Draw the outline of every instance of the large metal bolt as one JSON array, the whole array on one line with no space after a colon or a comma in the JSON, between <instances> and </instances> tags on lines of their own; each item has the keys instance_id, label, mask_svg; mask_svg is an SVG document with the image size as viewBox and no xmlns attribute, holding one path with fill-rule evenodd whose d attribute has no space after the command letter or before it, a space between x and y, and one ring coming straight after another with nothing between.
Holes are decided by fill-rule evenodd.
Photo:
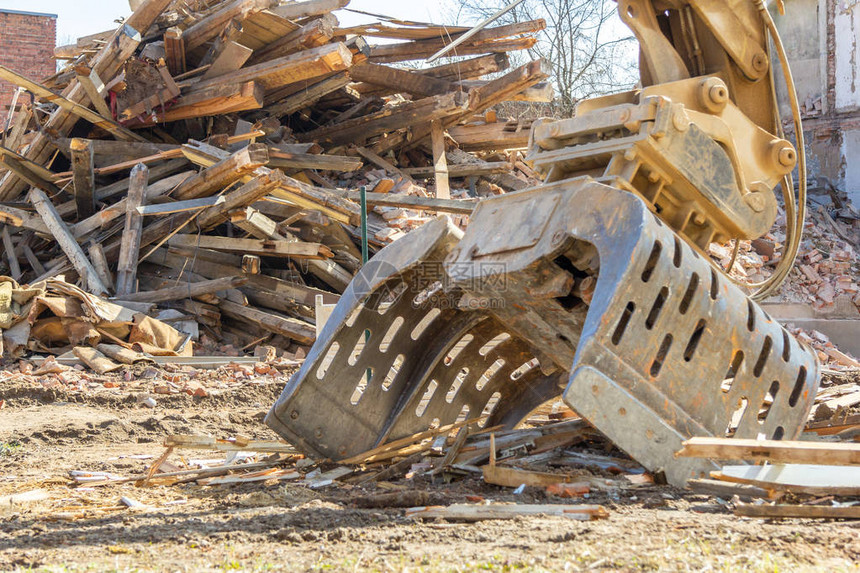
<instances>
[{"instance_id":1,"label":"large metal bolt","mask_svg":"<svg viewBox=\"0 0 860 573\"><path fill-rule=\"evenodd\" d=\"M785 148L780 150L778 157L780 164L786 167L793 168L796 162L796 157L795 150L790 148Z\"/></svg>"},{"instance_id":2,"label":"large metal bolt","mask_svg":"<svg viewBox=\"0 0 860 573\"><path fill-rule=\"evenodd\" d=\"M708 92L709 97L713 103L720 105L725 104L728 100L728 91L726 85L713 85Z\"/></svg>"},{"instance_id":3,"label":"large metal bolt","mask_svg":"<svg viewBox=\"0 0 860 573\"><path fill-rule=\"evenodd\" d=\"M753 57L752 61L752 65L755 70L760 73L764 73L768 69L769 65L766 55L762 52L757 52Z\"/></svg>"},{"instance_id":4,"label":"large metal bolt","mask_svg":"<svg viewBox=\"0 0 860 573\"><path fill-rule=\"evenodd\" d=\"M771 157L774 164L774 168L779 171L786 173L793 169L797 161L797 152L790 142L783 139L779 139L771 142Z\"/></svg>"},{"instance_id":5,"label":"large metal bolt","mask_svg":"<svg viewBox=\"0 0 860 573\"><path fill-rule=\"evenodd\" d=\"M701 81L699 85L699 92L698 97L700 105L706 110L711 113L721 113L729 101L729 93L728 88L724 82L720 79L715 77L710 77Z\"/></svg>"}]
</instances>

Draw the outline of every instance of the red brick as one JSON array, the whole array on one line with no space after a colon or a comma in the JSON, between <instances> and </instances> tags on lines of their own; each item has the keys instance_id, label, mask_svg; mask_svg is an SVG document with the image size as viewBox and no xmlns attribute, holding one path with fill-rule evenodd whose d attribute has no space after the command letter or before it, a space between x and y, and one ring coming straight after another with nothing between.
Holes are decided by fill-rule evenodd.
<instances>
[{"instance_id":1,"label":"red brick","mask_svg":"<svg viewBox=\"0 0 860 573\"><path fill-rule=\"evenodd\" d=\"M53 58L53 52L56 42L56 19L49 16L30 15L10 13L0 11L0 60L4 65L37 81L54 74L56 70L56 64ZM0 110L8 109L15 87L6 82L0 81Z\"/></svg>"}]
</instances>

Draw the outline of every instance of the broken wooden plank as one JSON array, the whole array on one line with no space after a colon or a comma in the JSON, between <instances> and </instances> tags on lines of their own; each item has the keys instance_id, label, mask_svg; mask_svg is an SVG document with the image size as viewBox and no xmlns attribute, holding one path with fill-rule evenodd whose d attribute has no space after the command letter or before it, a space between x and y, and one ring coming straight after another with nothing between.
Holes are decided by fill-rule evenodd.
<instances>
[{"instance_id":1,"label":"broken wooden plank","mask_svg":"<svg viewBox=\"0 0 860 573\"><path fill-rule=\"evenodd\" d=\"M236 277L228 277L198 282L189 282L172 287L151 291L132 293L116 297L119 305L125 302L157 303L195 297L239 287L247 283L247 278L238 276Z\"/></svg>"},{"instance_id":2,"label":"broken wooden plank","mask_svg":"<svg viewBox=\"0 0 860 573\"><path fill-rule=\"evenodd\" d=\"M89 248L88 251L90 259L102 282L108 289L114 289L114 282L109 269L109 265L102 246L100 243L92 243Z\"/></svg>"},{"instance_id":3,"label":"broken wooden plank","mask_svg":"<svg viewBox=\"0 0 860 573\"><path fill-rule=\"evenodd\" d=\"M107 131L119 139L133 141L146 141L142 137L130 131L112 119L105 118L74 101L54 92L16 72L0 64L0 78L26 89L41 99L55 104L61 108Z\"/></svg>"},{"instance_id":4,"label":"broken wooden plank","mask_svg":"<svg viewBox=\"0 0 860 573\"><path fill-rule=\"evenodd\" d=\"M254 254L262 256L300 258L328 258L334 255L327 247L318 243L297 242L234 238L202 235L184 235L180 234L171 238L168 243L171 247L188 248L204 248L244 254Z\"/></svg>"},{"instance_id":5,"label":"broken wooden plank","mask_svg":"<svg viewBox=\"0 0 860 573\"><path fill-rule=\"evenodd\" d=\"M436 199L450 199L450 186L448 176L448 167L445 152L445 141L444 128L441 121L437 119L430 122L431 139L433 160L433 175L436 186Z\"/></svg>"},{"instance_id":6,"label":"broken wooden plank","mask_svg":"<svg viewBox=\"0 0 860 573\"><path fill-rule=\"evenodd\" d=\"M252 81L241 83L228 83L209 86L199 89L193 89L183 96L178 98L173 105L165 109L154 110L151 114L127 121L126 125L130 127L144 127L156 124L242 111L259 109L263 106L264 98L263 87L258 83Z\"/></svg>"},{"instance_id":7,"label":"broken wooden plank","mask_svg":"<svg viewBox=\"0 0 860 573\"><path fill-rule=\"evenodd\" d=\"M2 236L2 241L10 270L11 276L16 281L20 280L22 273L15 250L15 246L10 235L7 225L2 225L2 230L0 230L0 236Z\"/></svg>"},{"instance_id":8,"label":"broken wooden plank","mask_svg":"<svg viewBox=\"0 0 860 573\"><path fill-rule=\"evenodd\" d=\"M734 514L739 516L772 519L795 518L830 519L860 519L860 506L833 506L811 505L791 505L785 504L771 505L741 504L734 507Z\"/></svg>"},{"instance_id":9,"label":"broken wooden plank","mask_svg":"<svg viewBox=\"0 0 860 573\"><path fill-rule=\"evenodd\" d=\"M379 193L366 193L367 204L371 206L382 206L399 207L424 211L447 212L461 214L471 214L477 204L477 201L440 199L401 194ZM327 190L327 192L356 201L360 201L360 193L355 191Z\"/></svg>"},{"instance_id":10,"label":"broken wooden plank","mask_svg":"<svg viewBox=\"0 0 860 573\"><path fill-rule=\"evenodd\" d=\"M224 315L237 320L255 325L263 329L289 338L301 344L313 344L316 338L316 332L313 325L297 319L265 312L255 308L240 305L223 299L218 305Z\"/></svg>"},{"instance_id":11,"label":"broken wooden plank","mask_svg":"<svg viewBox=\"0 0 860 573\"><path fill-rule=\"evenodd\" d=\"M104 99L105 95L105 87L102 81L92 68L83 63L75 66L74 70L78 81L86 92L97 113L104 118L111 119L113 118L111 111Z\"/></svg>"},{"instance_id":12,"label":"broken wooden plank","mask_svg":"<svg viewBox=\"0 0 860 573\"><path fill-rule=\"evenodd\" d=\"M207 197L189 200L138 206L137 211L143 216L157 216L174 213L185 212L193 210L197 210L225 203L223 195L215 197Z\"/></svg>"},{"instance_id":13,"label":"broken wooden plank","mask_svg":"<svg viewBox=\"0 0 860 573\"><path fill-rule=\"evenodd\" d=\"M180 75L186 72L186 64L185 43L182 37L182 30L178 27L174 26L169 28L165 31L163 36L166 64L171 75L176 76Z\"/></svg>"},{"instance_id":14,"label":"broken wooden plank","mask_svg":"<svg viewBox=\"0 0 860 573\"><path fill-rule=\"evenodd\" d=\"M283 151L276 147L269 147L269 166L274 168L295 169L315 169L345 172L359 170L363 164L361 160L353 157L334 155L295 153Z\"/></svg>"},{"instance_id":15,"label":"broken wooden plank","mask_svg":"<svg viewBox=\"0 0 860 573\"><path fill-rule=\"evenodd\" d=\"M742 497L765 499L769 499L771 492L765 488L744 484L739 484L711 479L692 479L687 482L686 487L692 491L698 493L716 496L726 499L730 499L736 495Z\"/></svg>"},{"instance_id":16,"label":"broken wooden plank","mask_svg":"<svg viewBox=\"0 0 860 573\"><path fill-rule=\"evenodd\" d=\"M262 62L289 55L299 50L317 47L326 43L332 38L336 19L330 15L312 20L296 30L259 49L255 50L254 54L249 63L253 65Z\"/></svg>"},{"instance_id":17,"label":"broken wooden plank","mask_svg":"<svg viewBox=\"0 0 860 573\"><path fill-rule=\"evenodd\" d=\"M468 124L449 127L448 133L459 145L462 150L469 151L483 151L527 148L531 124L527 122L514 122L499 122L474 125Z\"/></svg>"},{"instance_id":18,"label":"broken wooden plank","mask_svg":"<svg viewBox=\"0 0 860 573\"><path fill-rule=\"evenodd\" d=\"M94 214L96 210L96 204L94 192L94 177L93 150L90 141L85 139L76 138L71 141L70 148L72 160L74 191L75 201L78 219L84 219Z\"/></svg>"},{"instance_id":19,"label":"broken wooden plank","mask_svg":"<svg viewBox=\"0 0 860 573\"><path fill-rule=\"evenodd\" d=\"M354 81L369 84L374 87L380 86L385 88L392 93L408 93L414 96L423 97L443 94L455 91L455 87L452 83L445 80L426 75L416 71L411 71L379 64L365 63L351 68L349 73ZM358 92L369 96L365 91L373 92L373 90L363 90L361 86L356 86Z\"/></svg>"},{"instance_id":20,"label":"broken wooden plank","mask_svg":"<svg viewBox=\"0 0 860 573\"><path fill-rule=\"evenodd\" d=\"M139 164L131 172L124 230L118 260L116 282L116 295L121 298L136 292L136 279L143 224L143 217L136 209L143 203L148 182L148 170L145 165Z\"/></svg>"},{"instance_id":21,"label":"broken wooden plank","mask_svg":"<svg viewBox=\"0 0 860 573\"><path fill-rule=\"evenodd\" d=\"M321 98L346 86L352 81L347 72L340 72L318 81L308 82L306 86L292 94L278 99L278 101L265 107L265 112L274 117L280 117L291 114L315 103Z\"/></svg>"},{"instance_id":22,"label":"broken wooden plank","mask_svg":"<svg viewBox=\"0 0 860 573\"><path fill-rule=\"evenodd\" d=\"M464 113L468 106L468 98L459 92L434 96L388 108L362 117L353 119L328 127L323 127L298 135L299 141L315 141L333 144L354 143L360 145L369 138L422 122Z\"/></svg>"},{"instance_id":23,"label":"broken wooden plank","mask_svg":"<svg viewBox=\"0 0 860 573\"><path fill-rule=\"evenodd\" d=\"M29 199L36 209L43 221L86 285L89 292L98 295L107 294L107 288L100 280L97 272L60 217L50 200L44 192L37 188L32 188L29 193Z\"/></svg>"},{"instance_id":24,"label":"broken wooden plank","mask_svg":"<svg viewBox=\"0 0 860 573\"><path fill-rule=\"evenodd\" d=\"M236 19L240 21L252 13L270 8L277 3L270 0L235 0L228 3L206 16L200 19L191 26L184 30L181 37L184 43L185 50L189 52L215 38L230 21Z\"/></svg>"},{"instance_id":25,"label":"broken wooden plank","mask_svg":"<svg viewBox=\"0 0 860 573\"><path fill-rule=\"evenodd\" d=\"M483 29L457 48L456 55L468 55L478 53L488 53L527 49L536 43L535 38L531 37L514 40L505 40L510 37L538 32L546 28L546 22L542 19L521 22ZM425 59L440 49L444 48L450 41L446 38L434 38L416 41L373 46L369 58L371 62L386 63L418 59Z\"/></svg>"},{"instance_id":26,"label":"broken wooden plank","mask_svg":"<svg viewBox=\"0 0 860 573\"><path fill-rule=\"evenodd\" d=\"M352 52L342 43L331 43L255 65L246 67L213 79L201 80L195 84L195 89L226 83L234 84L252 81L260 84L267 90L273 90L286 85L326 75L330 73L348 69L352 63Z\"/></svg>"},{"instance_id":27,"label":"broken wooden plank","mask_svg":"<svg viewBox=\"0 0 860 573\"><path fill-rule=\"evenodd\" d=\"M571 519L586 521L609 517L609 513L606 509L598 505L534 504L517 504L505 505L501 504L483 505L456 504L447 506L432 506L411 508L406 510L406 516L415 519L444 519L452 521L464 521L469 522L487 520L510 519L518 517L541 515L564 517Z\"/></svg>"},{"instance_id":28,"label":"broken wooden plank","mask_svg":"<svg viewBox=\"0 0 860 573\"><path fill-rule=\"evenodd\" d=\"M251 144L205 169L195 176L185 181L171 195L178 200L186 200L209 196L237 181L255 169L264 165L268 162L268 150L264 144ZM187 146L183 146L184 153Z\"/></svg>"},{"instance_id":29,"label":"broken wooden plank","mask_svg":"<svg viewBox=\"0 0 860 573\"><path fill-rule=\"evenodd\" d=\"M224 48L205 73L200 78L204 81L219 77L225 74L239 70L249 59L253 53L253 50L234 41L230 41L225 44Z\"/></svg>"},{"instance_id":30,"label":"broken wooden plank","mask_svg":"<svg viewBox=\"0 0 860 573\"><path fill-rule=\"evenodd\" d=\"M286 178L280 170L274 169L265 174L259 175L235 190L220 197L220 203L202 211L197 218L197 225L199 229L206 230L229 220L231 211L244 207L253 203L271 192L283 183Z\"/></svg>"},{"instance_id":31,"label":"broken wooden plank","mask_svg":"<svg viewBox=\"0 0 860 573\"><path fill-rule=\"evenodd\" d=\"M270 9L270 11L287 20L296 20L324 14L343 8L349 3L349 0L306 0L299 2L293 2L285 3Z\"/></svg>"},{"instance_id":32,"label":"broken wooden plank","mask_svg":"<svg viewBox=\"0 0 860 573\"><path fill-rule=\"evenodd\" d=\"M763 440L705 437L694 437L683 442L683 448L676 453L676 457L692 457L722 460L739 460L760 462L835 465L860 465L860 444L800 441Z\"/></svg>"},{"instance_id":33,"label":"broken wooden plank","mask_svg":"<svg viewBox=\"0 0 860 573\"><path fill-rule=\"evenodd\" d=\"M486 162L470 164L447 165L447 173L449 177L459 177L482 176L493 174L506 173L510 173L513 169L510 163L502 161L498 162ZM415 167L402 169L403 172L413 177L430 177L434 176L434 167Z\"/></svg>"}]
</instances>

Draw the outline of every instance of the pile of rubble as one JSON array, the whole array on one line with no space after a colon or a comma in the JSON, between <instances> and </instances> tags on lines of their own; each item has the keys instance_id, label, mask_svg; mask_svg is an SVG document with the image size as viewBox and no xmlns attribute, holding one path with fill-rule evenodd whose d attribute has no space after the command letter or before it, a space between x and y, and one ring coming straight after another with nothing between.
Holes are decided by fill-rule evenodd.
<instances>
[{"instance_id":1,"label":"pile of rubble","mask_svg":"<svg viewBox=\"0 0 860 573\"><path fill-rule=\"evenodd\" d=\"M267 342L294 358L316 340L315 305L335 303L361 265L361 186L370 209L366 238L372 252L442 212L464 226L478 196L523 189L536 181L518 153L504 150L525 145L529 124L498 118L491 108L504 100L548 101L553 95L541 60L510 69L507 52L530 48L546 22L539 20L481 29L452 49L448 63L419 69L391 64L422 61L468 32L467 28L393 21L342 29L332 11L346 5L348 0L244 1L144 0L121 26L58 48L56 54L68 64L54 76L40 81L0 66L0 78L19 86L0 145L0 218L3 222L1 272L10 276L10 289L27 283L39 291L61 283L79 286L82 295L109 305L125 322L136 324L145 317L172 332L159 353L191 353L190 337L207 354L239 355ZM54 313L52 332L29 327L29 341L2 325L11 357L28 350L61 355L75 347L114 344L131 351L145 350L133 340L97 327L72 329L67 322L92 322L77 307ZM15 322L33 327L47 316L24 303ZM371 37L400 40L371 46ZM112 360L99 350L96 359Z\"/></svg>"}]
</instances>

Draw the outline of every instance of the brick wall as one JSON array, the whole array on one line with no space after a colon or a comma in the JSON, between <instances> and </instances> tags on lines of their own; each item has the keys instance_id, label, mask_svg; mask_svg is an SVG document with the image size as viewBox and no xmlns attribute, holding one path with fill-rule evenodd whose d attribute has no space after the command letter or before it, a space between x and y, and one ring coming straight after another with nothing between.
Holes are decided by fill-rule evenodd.
<instances>
[{"instance_id":1,"label":"brick wall","mask_svg":"<svg viewBox=\"0 0 860 573\"><path fill-rule=\"evenodd\" d=\"M56 73L56 64L52 57L56 41L56 18L48 15L37 15L0 11L0 63L9 68L37 81ZM0 112L8 109L15 87L8 83L0 80Z\"/></svg>"}]
</instances>

